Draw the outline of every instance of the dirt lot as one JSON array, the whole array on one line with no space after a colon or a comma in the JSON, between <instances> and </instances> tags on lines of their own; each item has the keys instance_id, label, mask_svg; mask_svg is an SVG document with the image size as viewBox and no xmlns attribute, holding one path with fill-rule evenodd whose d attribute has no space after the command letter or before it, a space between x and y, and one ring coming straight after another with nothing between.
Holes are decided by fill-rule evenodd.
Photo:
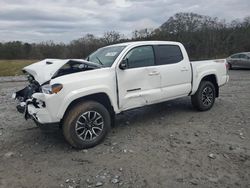
<instances>
[{"instance_id":1,"label":"dirt lot","mask_svg":"<svg viewBox=\"0 0 250 188\"><path fill-rule=\"evenodd\" d=\"M250 70L235 70L230 72L231 79L229 84L222 88L220 98L216 100L214 107L209 112L197 112L192 108L189 97L138 109L122 114L117 117L116 125L103 143L93 149L78 151L71 148L65 141L60 130L56 127L41 131L31 120L25 121L21 114L16 112L14 103L11 98L11 93L24 86L25 82L0 82L0 187L96 187L175 187L250 187Z\"/></svg>"}]
</instances>

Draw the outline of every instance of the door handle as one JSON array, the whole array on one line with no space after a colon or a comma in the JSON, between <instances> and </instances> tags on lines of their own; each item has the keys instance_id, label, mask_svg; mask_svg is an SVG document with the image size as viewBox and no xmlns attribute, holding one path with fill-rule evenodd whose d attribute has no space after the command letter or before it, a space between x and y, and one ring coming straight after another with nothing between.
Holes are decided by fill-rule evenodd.
<instances>
[{"instance_id":1,"label":"door handle","mask_svg":"<svg viewBox=\"0 0 250 188\"><path fill-rule=\"evenodd\" d=\"M189 70L185 67L182 67L181 72L185 72Z\"/></svg>"},{"instance_id":2,"label":"door handle","mask_svg":"<svg viewBox=\"0 0 250 188\"><path fill-rule=\"evenodd\" d=\"M158 75L161 74L157 71L153 71L148 74L150 76Z\"/></svg>"}]
</instances>

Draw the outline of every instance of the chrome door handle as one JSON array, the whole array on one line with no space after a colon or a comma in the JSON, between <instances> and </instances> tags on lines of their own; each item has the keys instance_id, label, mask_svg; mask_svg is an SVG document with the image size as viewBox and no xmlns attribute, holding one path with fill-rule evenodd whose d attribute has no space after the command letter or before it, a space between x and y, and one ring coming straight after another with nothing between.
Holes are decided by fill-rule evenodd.
<instances>
[{"instance_id":1,"label":"chrome door handle","mask_svg":"<svg viewBox=\"0 0 250 188\"><path fill-rule=\"evenodd\" d=\"M149 76L159 75L160 73L157 71L153 71L149 73Z\"/></svg>"}]
</instances>

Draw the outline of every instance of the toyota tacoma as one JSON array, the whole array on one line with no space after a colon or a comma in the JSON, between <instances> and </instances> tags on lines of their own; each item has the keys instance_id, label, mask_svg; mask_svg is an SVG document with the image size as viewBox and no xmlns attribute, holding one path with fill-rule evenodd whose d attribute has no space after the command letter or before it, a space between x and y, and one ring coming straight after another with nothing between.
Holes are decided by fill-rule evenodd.
<instances>
[{"instance_id":1,"label":"toyota tacoma","mask_svg":"<svg viewBox=\"0 0 250 188\"><path fill-rule=\"evenodd\" d=\"M115 119L115 115L124 111L152 104L187 96L191 96L192 105L199 111L205 111L210 109L219 95L219 87L227 83L229 79L226 60L222 59L216 60L194 61L190 63L188 55L183 45L177 42L161 41L142 41L136 42L121 43L101 48L91 54L85 59L69 59L65 60L55 59L46 59L22 68L27 77L30 85L12 95L17 101L17 110L22 113L26 119L31 118L39 125L50 124L56 124L61 125L65 138L73 147L82 149L95 146L103 140L109 131Z\"/></svg>"}]
</instances>

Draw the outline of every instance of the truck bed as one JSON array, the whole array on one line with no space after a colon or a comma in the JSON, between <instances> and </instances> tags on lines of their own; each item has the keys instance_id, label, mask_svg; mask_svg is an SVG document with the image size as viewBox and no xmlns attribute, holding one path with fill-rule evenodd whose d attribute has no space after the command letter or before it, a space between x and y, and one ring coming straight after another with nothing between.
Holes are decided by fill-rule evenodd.
<instances>
[{"instance_id":1,"label":"truck bed","mask_svg":"<svg viewBox=\"0 0 250 188\"><path fill-rule=\"evenodd\" d=\"M192 75L192 91L191 95L195 93L196 92L200 82L200 79L197 78L202 78L207 74L211 74L215 75L218 85L219 86L226 84L229 78L228 74L227 73L227 68L225 68L227 63L226 64L226 59L216 59L214 60L193 61L190 61L193 72Z\"/></svg>"}]
</instances>

